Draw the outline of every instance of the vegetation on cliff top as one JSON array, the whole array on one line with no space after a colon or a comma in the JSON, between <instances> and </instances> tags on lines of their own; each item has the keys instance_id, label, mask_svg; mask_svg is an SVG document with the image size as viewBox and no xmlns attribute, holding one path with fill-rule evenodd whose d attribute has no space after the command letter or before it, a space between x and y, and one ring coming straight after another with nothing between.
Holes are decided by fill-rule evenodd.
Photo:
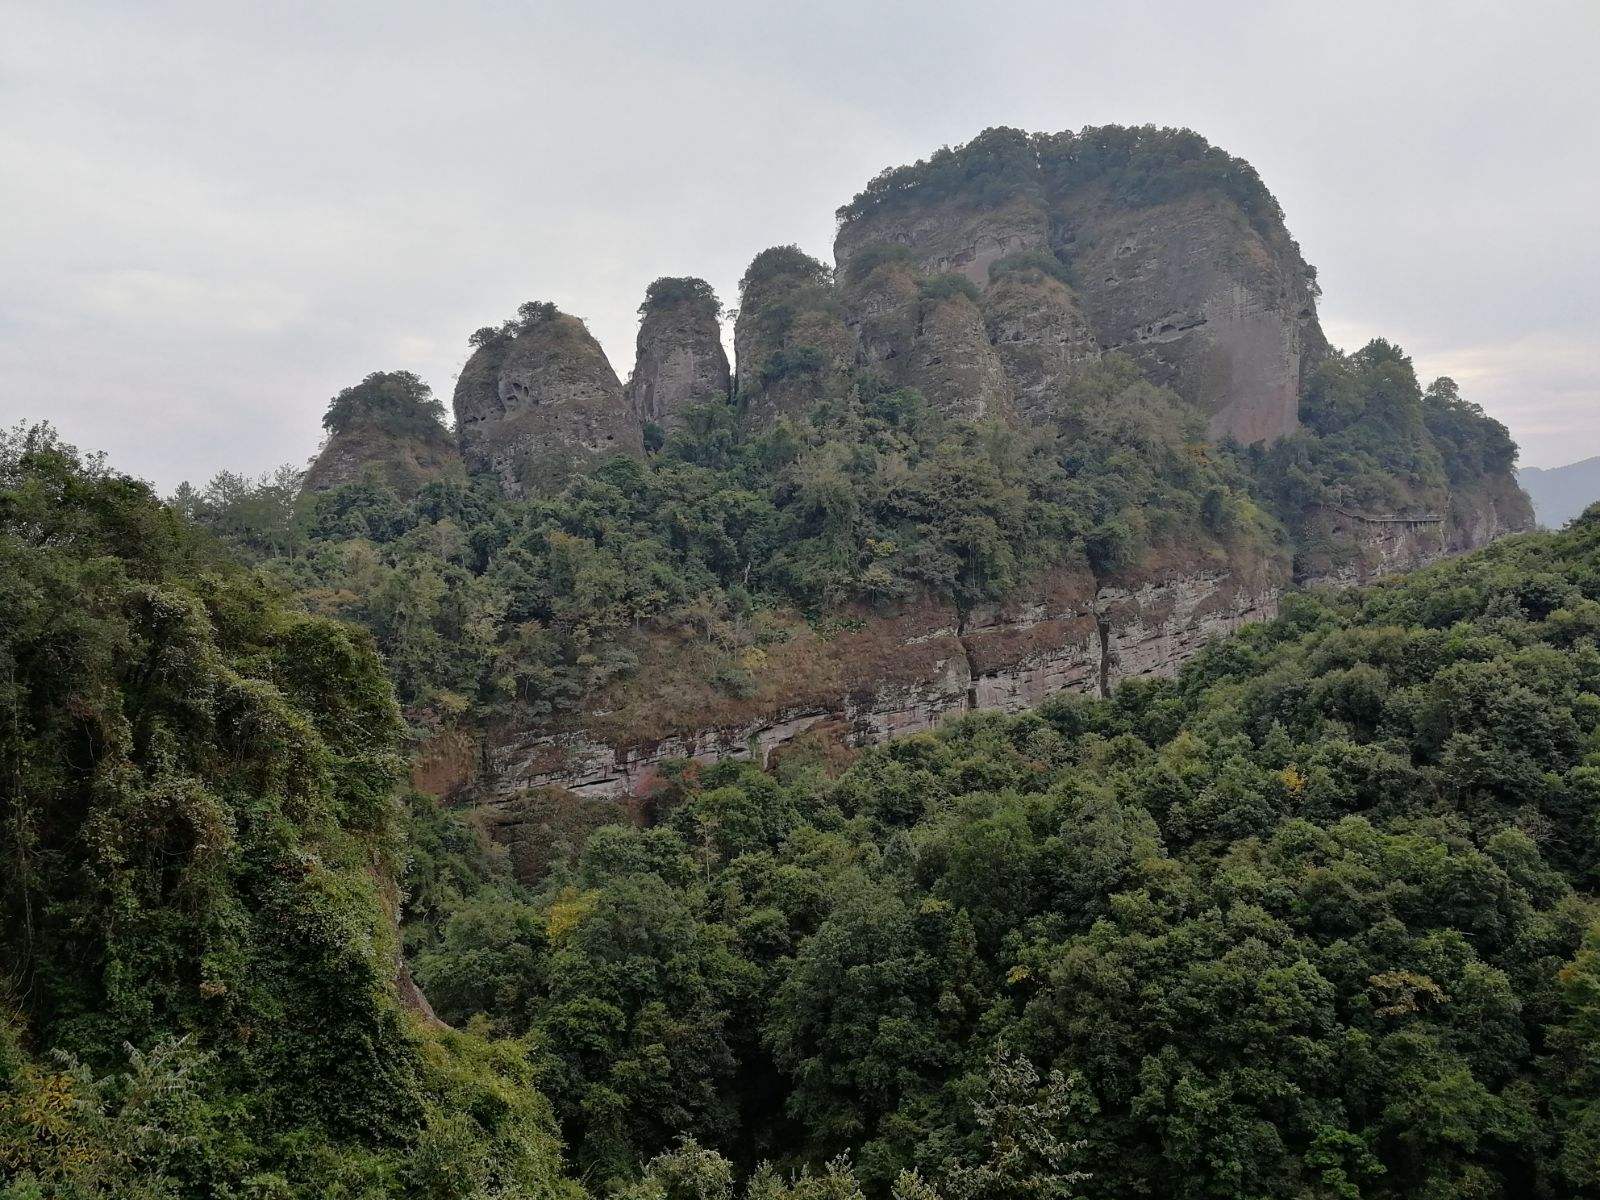
<instances>
[{"instance_id":1,"label":"vegetation on cliff top","mask_svg":"<svg viewBox=\"0 0 1600 1200\"><path fill-rule=\"evenodd\" d=\"M1201 190L1214 190L1234 201L1252 222L1269 229L1282 226L1282 210L1250 163L1226 153L1190 129L1102 126L1050 134L1031 134L1010 127L991 127L961 146L943 148L918 163L886 170L873 178L859 194L836 211L841 224L912 203L927 204L956 199L975 205L996 206L1021 197L1044 201L1094 181L1104 183L1113 201L1132 208L1164 203Z\"/></svg>"},{"instance_id":2,"label":"vegetation on cliff top","mask_svg":"<svg viewBox=\"0 0 1600 1200\"><path fill-rule=\"evenodd\" d=\"M444 433L445 408L430 387L414 374L406 371L372 372L360 384L344 389L331 401L322 421L324 428L333 433L343 432L359 424L370 424L399 435L435 435Z\"/></svg>"}]
</instances>

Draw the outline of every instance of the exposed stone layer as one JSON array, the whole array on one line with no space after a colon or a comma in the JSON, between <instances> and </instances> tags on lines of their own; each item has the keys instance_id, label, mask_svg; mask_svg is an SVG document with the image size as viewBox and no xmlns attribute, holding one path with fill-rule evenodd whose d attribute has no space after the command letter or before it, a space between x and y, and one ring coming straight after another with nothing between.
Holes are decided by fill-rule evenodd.
<instances>
[{"instance_id":1,"label":"exposed stone layer","mask_svg":"<svg viewBox=\"0 0 1600 1200\"><path fill-rule=\"evenodd\" d=\"M1036 424L1055 413L1062 386L1076 366L1098 359L1102 350L1075 293L1060 280L1038 268L1022 268L1001 272L984 297L983 309L987 333L1009 385L1013 407L1023 420Z\"/></svg>"},{"instance_id":2,"label":"exposed stone layer","mask_svg":"<svg viewBox=\"0 0 1600 1200\"><path fill-rule=\"evenodd\" d=\"M1302 368L1308 350L1320 354L1323 343L1307 269L1285 234L1269 241L1232 203L1217 194L1200 192L1169 203L1133 209L1114 203L1101 188L1087 187L1060 199L1056 250L1068 261L1077 291L1102 346L1132 353L1155 383L1170 386L1208 413L1212 437L1230 436L1241 442L1273 441L1297 429Z\"/></svg>"},{"instance_id":3,"label":"exposed stone layer","mask_svg":"<svg viewBox=\"0 0 1600 1200\"><path fill-rule=\"evenodd\" d=\"M833 247L839 273L845 276L859 255L884 246L899 246L911 251L911 260L922 274L961 273L981 289L989 284L991 266L1004 258L1024 252L1046 250L1049 244L1049 215L1041 201L1032 197L1018 197L995 206L956 199L927 204L915 204L843 224Z\"/></svg>"},{"instance_id":4,"label":"exposed stone layer","mask_svg":"<svg viewBox=\"0 0 1600 1200\"><path fill-rule=\"evenodd\" d=\"M727 402L731 392L730 366L722 343L716 303L712 299L685 298L647 305L638 335L635 366L625 393L632 415L641 424L653 424L668 432L675 427L688 407L709 402Z\"/></svg>"},{"instance_id":5,"label":"exposed stone layer","mask_svg":"<svg viewBox=\"0 0 1600 1200\"><path fill-rule=\"evenodd\" d=\"M878 627L840 636L825 649L834 669L819 688L737 724L686 727L650 742L602 739L589 730L504 729L489 739L484 789L490 805L512 804L527 790L556 786L584 796L615 797L647 792L662 763L670 759L750 759L766 764L776 751L811 731L831 726L854 746L935 728L947 718L978 710L1019 711L1061 691L1101 694L1124 678L1170 675L1209 638L1274 615L1286 572L1284 563L1192 560L1186 570L1167 578L1133 578L1100 584L1083 568L1055 570L1013 601L967 614L965 619L951 606L928 601L880 619ZM877 669L890 660L894 670Z\"/></svg>"},{"instance_id":6,"label":"exposed stone layer","mask_svg":"<svg viewBox=\"0 0 1600 1200\"><path fill-rule=\"evenodd\" d=\"M500 337L479 348L469 359L459 378L453 401L462 456L470 472L496 474L508 496L557 490L573 473L614 454L643 455L641 425L625 403L620 383L602 349L579 319L556 313L531 323L514 337Z\"/></svg>"}]
</instances>

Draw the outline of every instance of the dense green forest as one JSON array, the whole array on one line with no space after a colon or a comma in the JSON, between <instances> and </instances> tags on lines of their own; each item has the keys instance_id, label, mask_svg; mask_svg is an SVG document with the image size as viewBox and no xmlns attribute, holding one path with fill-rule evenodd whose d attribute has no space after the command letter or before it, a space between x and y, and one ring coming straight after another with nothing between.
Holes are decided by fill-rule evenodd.
<instances>
[{"instance_id":1,"label":"dense green forest","mask_svg":"<svg viewBox=\"0 0 1600 1200\"><path fill-rule=\"evenodd\" d=\"M764 1161L826 1163L845 1151L868 1194L883 1194L910 1169L932 1188L983 1158L981 1113L1027 1109L1085 1179L1066 1186L1020 1175L986 1195L1428 1197L1593 1195L1600 1186L1600 914L1593 892L1600 845L1600 510L1567 533L1521 537L1361 594L1292 597L1282 618L1215 645L1174 680L1125 685L1110 702L1063 696L1020 718L977 717L867 753L836 780L800 763L774 777L737 763L683 771L659 801L655 827L605 829L533 894L510 884L434 815L435 861L451 864L420 893L410 941L418 974L445 1019L532 1040L575 1163L591 1180L621 1179L687 1131L742 1172Z\"/></svg>"},{"instance_id":2,"label":"dense green forest","mask_svg":"<svg viewBox=\"0 0 1600 1200\"><path fill-rule=\"evenodd\" d=\"M479 832L402 785L402 699L494 701L511 635L558 640L521 702L601 660L601 631L686 604L755 605L826 568L847 592L939 564L941 585L977 595L1042 552L1007 522L1040 520L1035 476L987 471L992 507L941 502L935 466L917 519L896 508L946 444L1003 456L988 431L923 425L909 396L882 395L817 428L750 441L709 417L647 464L617 462L551 500L510 503L449 481L404 498L365 483L301 504L287 482L218 484L173 504L36 429L0 444L0 842L4 939L0 943L0 1196L499 1197L799 1198L1587 1196L1600 1186L1600 511L1563 533L1522 536L1362 593L1290 596L1280 619L1215 644L1174 680L1127 684L1109 701L1060 696L1029 715L978 717L863 753L845 770L792 757L773 775L736 763L679 769L651 798L650 821L601 829L534 887L517 883ZM1023 461L1061 483L1063 535L1086 543L1161 487L1169 519L1205 528L1214 487L1241 536L1276 536L1274 497L1326 462L1358 481L1410 454L1419 478L1452 476L1503 452L1449 388L1417 389L1397 351L1379 344L1330 367L1325 426L1270 454L1185 455L1152 388L1147 442L1128 432L1141 405L1111 405L1105 442ZM399 946L446 1028L396 998ZM835 469L804 503L792 467L810 454ZM871 543L925 526L914 551L872 557ZM1367 431L1378 418L1429 435L1409 447ZM1011 560L962 555L987 544Z\"/></svg>"},{"instance_id":3,"label":"dense green forest","mask_svg":"<svg viewBox=\"0 0 1600 1200\"><path fill-rule=\"evenodd\" d=\"M408 853L399 710L369 636L353 627L306 614L139 484L34 429L0 437L0 985L0 1194L8 1200L171 1197L546 1196L578 1192L561 1182L558 1134L524 1045L439 1029L401 1010L394 991L399 939L394 916Z\"/></svg>"}]
</instances>

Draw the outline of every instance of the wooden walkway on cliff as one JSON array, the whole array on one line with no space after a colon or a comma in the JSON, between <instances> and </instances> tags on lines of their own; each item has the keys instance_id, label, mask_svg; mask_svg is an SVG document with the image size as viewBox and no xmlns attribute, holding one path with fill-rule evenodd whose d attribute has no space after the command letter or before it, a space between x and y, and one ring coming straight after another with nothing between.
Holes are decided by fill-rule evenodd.
<instances>
[{"instance_id":1,"label":"wooden walkway on cliff","mask_svg":"<svg viewBox=\"0 0 1600 1200\"><path fill-rule=\"evenodd\" d=\"M1443 524L1444 516L1428 514L1413 516L1390 515L1376 516L1355 512L1334 504L1322 503L1319 507L1360 523L1373 526L1391 526L1414 527Z\"/></svg>"}]
</instances>

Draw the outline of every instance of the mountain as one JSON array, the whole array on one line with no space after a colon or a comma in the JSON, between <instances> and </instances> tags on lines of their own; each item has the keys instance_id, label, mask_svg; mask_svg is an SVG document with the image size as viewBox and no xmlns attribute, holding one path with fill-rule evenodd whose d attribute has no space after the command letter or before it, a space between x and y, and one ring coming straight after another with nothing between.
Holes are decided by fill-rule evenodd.
<instances>
[{"instance_id":1,"label":"mountain","mask_svg":"<svg viewBox=\"0 0 1600 1200\"><path fill-rule=\"evenodd\" d=\"M1539 525L1545 528L1560 528L1583 512L1588 506L1600 499L1600 455L1558 468L1520 468L1517 473L1517 482L1530 497Z\"/></svg>"},{"instance_id":2,"label":"mountain","mask_svg":"<svg viewBox=\"0 0 1600 1200\"><path fill-rule=\"evenodd\" d=\"M580 318L537 300L469 338L473 351L455 387L453 436L432 397L381 374L336 397L303 510L271 537L239 538L235 522L207 517L241 544L274 546L273 568L319 612L362 623L384 652L415 735L414 780L455 803L476 807L529 873L538 873L563 822L580 835L600 813L643 804L675 762L749 756L764 764L818 748L838 758L972 710L1020 711L1063 689L1107 696L1121 680L1171 675L1211 637L1273 616L1294 589L1365 582L1531 527L1531 511L1512 474L1515 444L1446 378L1422 385L1402 349L1380 339L1348 354L1328 345L1316 317L1317 286L1275 200L1251 167L1187 130L1104 127L1052 135L999 128L877 177L841 209L832 266L789 244L757 253L740 281L731 365L720 342L720 299L695 276L658 279L643 299L636 360L625 385Z\"/></svg>"},{"instance_id":3,"label":"mountain","mask_svg":"<svg viewBox=\"0 0 1600 1200\"><path fill-rule=\"evenodd\" d=\"M626 384L578 318L537 300L473 336L447 428L443 403L407 372L375 372L329 402L326 443L302 487L226 474L167 503L39 427L0 439L0 1196L586 1200L976 1200L980 1197L1588 1196L1600 1180L1600 524L1534 533L1506 429L1383 339L1343 353L1317 327L1314 280L1254 171L1187 131L1106 128L1052 136L998 130L880 177L843 210L833 266L785 244L758 253L742 280L729 364L712 289L688 275L652 284Z\"/></svg>"}]
</instances>

